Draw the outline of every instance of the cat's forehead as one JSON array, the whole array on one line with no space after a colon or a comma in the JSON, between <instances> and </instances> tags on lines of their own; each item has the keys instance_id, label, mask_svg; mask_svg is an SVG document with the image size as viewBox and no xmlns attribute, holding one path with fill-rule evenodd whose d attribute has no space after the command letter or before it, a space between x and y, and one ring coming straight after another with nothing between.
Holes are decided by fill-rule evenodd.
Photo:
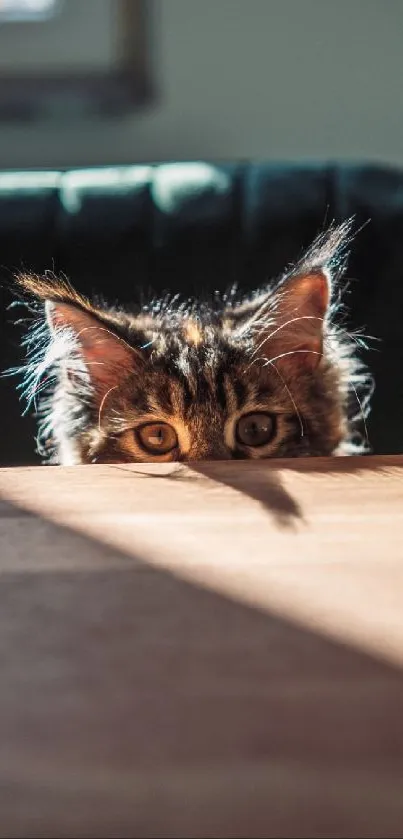
<instances>
[{"instance_id":1,"label":"cat's forehead","mask_svg":"<svg viewBox=\"0 0 403 839\"><path fill-rule=\"evenodd\" d=\"M276 387L270 384L247 359L238 359L229 364L226 355L210 357L202 352L200 347L190 347L186 345L181 352L169 361L156 358L155 363L151 363L146 376L136 380L135 394L127 391L128 402L137 410L141 404L141 414L172 416L179 416L188 421L196 419L198 425L208 426L214 420L228 417L253 408L265 405L268 397L273 398L276 394Z\"/></svg>"},{"instance_id":2,"label":"cat's forehead","mask_svg":"<svg viewBox=\"0 0 403 839\"><path fill-rule=\"evenodd\" d=\"M143 333L145 351L147 360L142 375L134 377L135 393L127 392L128 402L132 411L132 400L148 416L179 416L190 422L194 418L206 428L214 421L220 422L229 416L250 410L267 408L268 399L273 406L283 410L288 397L281 380L270 366L263 367L261 358L254 358L247 338L236 336L219 320L191 313L170 318L149 318Z\"/></svg>"},{"instance_id":3,"label":"cat's forehead","mask_svg":"<svg viewBox=\"0 0 403 839\"><path fill-rule=\"evenodd\" d=\"M146 352L147 387L157 386L169 389L181 390L190 395L188 401L198 405L214 401L227 406L228 400L224 395L235 389L239 397L259 381L260 375L257 365L252 362L249 348L241 341L235 341L223 328L221 322L191 314L186 316L177 317L168 322L166 318L147 323L148 328L144 337L144 344Z\"/></svg>"},{"instance_id":4,"label":"cat's forehead","mask_svg":"<svg viewBox=\"0 0 403 839\"><path fill-rule=\"evenodd\" d=\"M146 330L158 337L165 338L166 340L175 339L190 346L199 346L204 343L211 343L219 339L221 332L221 322L211 317L202 317L195 313L189 314L178 314L167 317L149 319L144 325Z\"/></svg>"}]
</instances>

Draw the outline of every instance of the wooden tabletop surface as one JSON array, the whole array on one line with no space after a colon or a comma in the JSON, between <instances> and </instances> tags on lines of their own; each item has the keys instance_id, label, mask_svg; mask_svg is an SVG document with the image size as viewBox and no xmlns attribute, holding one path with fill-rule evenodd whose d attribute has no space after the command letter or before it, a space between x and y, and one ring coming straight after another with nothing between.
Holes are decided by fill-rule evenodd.
<instances>
[{"instance_id":1,"label":"wooden tabletop surface","mask_svg":"<svg viewBox=\"0 0 403 839\"><path fill-rule=\"evenodd\" d=\"M310 837L403 837L403 457L202 464L191 465L0 469L0 837L120 838L209 837Z\"/></svg>"}]
</instances>

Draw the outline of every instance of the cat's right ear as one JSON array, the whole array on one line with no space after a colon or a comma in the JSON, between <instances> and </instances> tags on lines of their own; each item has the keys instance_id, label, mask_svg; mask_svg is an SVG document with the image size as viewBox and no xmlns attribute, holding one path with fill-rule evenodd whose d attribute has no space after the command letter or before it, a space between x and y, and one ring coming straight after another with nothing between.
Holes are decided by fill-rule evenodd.
<instances>
[{"instance_id":1,"label":"cat's right ear","mask_svg":"<svg viewBox=\"0 0 403 839\"><path fill-rule=\"evenodd\" d=\"M133 373L143 362L142 352L131 346L118 331L118 325L108 313L97 309L84 297L78 294L67 282L30 275L21 275L17 280L21 288L44 305L46 321L52 339L51 356L54 361L62 364L71 381L81 378L84 373L97 399L102 400L106 392L125 377Z\"/></svg>"},{"instance_id":2,"label":"cat's right ear","mask_svg":"<svg viewBox=\"0 0 403 839\"><path fill-rule=\"evenodd\" d=\"M106 391L124 378L125 374L130 375L142 361L141 353L130 345L116 332L108 321L74 304L46 299L45 304L46 319L54 340L64 342L66 367L74 369L74 358L79 357L83 361L93 387L102 399Z\"/></svg>"}]
</instances>

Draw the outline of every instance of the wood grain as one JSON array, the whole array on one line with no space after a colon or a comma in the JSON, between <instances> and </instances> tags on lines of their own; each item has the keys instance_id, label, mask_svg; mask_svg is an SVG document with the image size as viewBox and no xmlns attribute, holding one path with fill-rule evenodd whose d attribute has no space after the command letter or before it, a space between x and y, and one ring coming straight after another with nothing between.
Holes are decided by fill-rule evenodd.
<instances>
[{"instance_id":1,"label":"wood grain","mask_svg":"<svg viewBox=\"0 0 403 839\"><path fill-rule=\"evenodd\" d=\"M375 837L403 837L403 457L150 466L0 469L0 836L9 837Z\"/></svg>"}]
</instances>

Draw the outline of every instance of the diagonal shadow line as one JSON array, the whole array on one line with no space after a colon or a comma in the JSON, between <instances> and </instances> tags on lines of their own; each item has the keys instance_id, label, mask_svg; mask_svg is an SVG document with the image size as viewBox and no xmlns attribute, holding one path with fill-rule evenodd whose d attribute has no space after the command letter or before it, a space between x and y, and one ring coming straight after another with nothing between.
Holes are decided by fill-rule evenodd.
<instances>
[{"instance_id":1,"label":"diagonal shadow line","mask_svg":"<svg viewBox=\"0 0 403 839\"><path fill-rule=\"evenodd\" d=\"M1 506L0 627L1 688L0 693L0 837L146 837L340 837L400 836L403 814L401 772L403 767L402 670L372 656L272 614L240 603L149 565L135 550L129 555L3 501Z\"/></svg>"},{"instance_id":2,"label":"diagonal shadow line","mask_svg":"<svg viewBox=\"0 0 403 839\"><path fill-rule=\"evenodd\" d=\"M292 528L297 520L303 518L300 505L284 487L278 471L267 465L264 469L249 475L246 469L237 470L235 461L192 461L185 464L167 464L168 468L166 472L158 473L152 471L146 472L143 464L141 470L136 470L135 465L126 466L113 464L109 467L145 477L158 478L168 481L185 481L193 480L195 474L220 484L225 485L249 496L260 503L269 511L277 525L282 528Z\"/></svg>"},{"instance_id":3,"label":"diagonal shadow line","mask_svg":"<svg viewBox=\"0 0 403 839\"><path fill-rule=\"evenodd\" d=\"M288 471L331 475L336 481L338 475L353 474L358 478L369 471L385 474L391 468L403 463L403 457L390 456L390 468L388 464L389 458L385 456L367 458L362 456L355 457L313 458L304 458L301 464L297 458L246 461L242 462L242 470L237 471L235 461L194 461L183 464L167 464L167 473L146 472L143 463L139 473L132 463L128 468L121 464L110 467L131 473L141 474L145 478L181 481L192 480L192 473L199 475L219 484L225 485L249 496L262 505L270 514L278 527L284 529L294 529L298 521L304 523L302 508L283 483L281 472ZM247 467L250 463L253 468L249 475Z\"/></svg>"},{"instance_id":4,"label":"diagonal shadow line","mask_svg":"<svg viewBox=\"0 0 403 839\"><path fill-rule=\"evenodd\" d=\"M385 474L388 470L388 457L367 457L357 456L355 457L344 457L324 458L316 457L303 459L303 464L299 464L298 458L252 461L253 469L249 474L245 467L238 472L231 461L216 462L208 461L193 462L188 464L191 470L219 483L224 484L246 494L258 502L270 512L277 525L282 528L293 528L298 520L303 523L303 513L301 507L284 485L280 472L288 471L331 475L336 480L338 475L353 474L358 477L369 471ZM400 461L403 466L403 457L390 457L391 466L396 467Z\"/></svg>"},{"instance_id":5,"label":"diagonal shadow line","mask_svg":"<svg viewBox=\"0 0 403 839\"><path fill-rule=\"evenodd\" d=\"M190 463L189 467L192 471L219 483L223 484L249 496L259 503L269 511L278 527L283 528L293 528L297 520L303 520L303 514L300 506L283 484L279 472L270 466L250 473L244 469L239 471L233 468L233 463L229 462L229 468L226 468L226 462L220 462L217 470L217 463L204 461Z\"/></svg>"}]
</instances>

